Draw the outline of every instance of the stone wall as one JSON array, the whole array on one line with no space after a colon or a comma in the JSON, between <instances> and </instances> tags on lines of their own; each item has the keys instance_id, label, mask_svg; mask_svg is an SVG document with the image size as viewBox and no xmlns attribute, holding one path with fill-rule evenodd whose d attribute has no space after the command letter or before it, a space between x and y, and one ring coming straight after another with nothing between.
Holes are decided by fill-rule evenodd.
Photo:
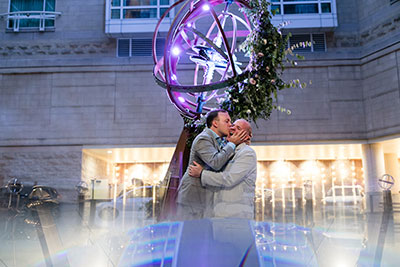
<instances>
[{"instance_id":1,"label":"stone wall","mask_svg":"<svg viewBox=\"0 0 400 267\"><path fill-rule=\"evenodd\" d=\"M115 145L119 144L128 145L175 144L183 124L181 119L166 95L165 90L157 86L152 78L151 65L143 65L132 71L87 70L77 67L75 71L61 72L5 74L1 75L0 96L0 145L7 145ZM361 139L366 138L361 75L359 66L343 60L339 66L335 64L324 66L309 62L310 66L301 66L297 68L288 68L285 73L285 79L301 78L304 82L313 81L305 88L288 89L281 92L278 97L279 104L291 111L291 116L276 110L269 121L261 121L254 141L279 141L349 139Z\"/></svg>"},{"instance_id":2,"label":"stone wall","mask_svg":"<svg viewBox=\"0 0 400 267\"><path fill-rule=\"evenodd\" d=\"M400 43L396 51L389 53L382 52L379 57L372 60L369 58L365 58L365 64L362 65L363 85L363 91L365 107L367 136L371 138L397 134L400 132Z\"/></svg>"},{"instance_id":3,"label":"stone wall","mask_svg":"<svg viewBox=\"0 0 400 267\"><path fill-rule=\"evenodd\" d=\"M358 1L336 0L338 15L338 27L334 29L332 36L329 36L328 48L339 55L362 57L398 42L400 38L400 3L396 3L391 5L389 1L376 1L372 0Z\"/></svg>"},{"instance_id":4,"label":"stone wall","mask_svg":"<svg viewBox=\"0 0 400 267\"><path fill-rule=\"evenodd\" d=\"M368 0L364 1L359 1L358 10L359 19L358 23L359 31L360 44L363 48L364 55L372 53L389 45L396 43L400 40L400 3L398 2L391 5L389 1L381 1Z\"/></svg>"},{"instance_id":5,"label":"stone wall","mask_svg":"<svg viewBox=\"0 0 400 267\"><path fill-rule=\"evenodd\" d=\"M43 183L55 187L69 200L76 199L75 185L82 178L92 176L93 170L82 168L82 148L86 146L150 146L176 143L182 128L182 120L162 88L156 85L152 76L152 62L150 57L126 58L116 58L116 40L104 35L104 1L89 0L83 5L78 1L57 1L57 10L63 13L56 21L55 32L5 33L5 20L0 21L0 81L0 182L4 183L12 177L20 178L24 183ZM337 0L339 27L327 32L327 51L323 53L309 53L297 68L287 68L284 75L287 80L300 78L303 82L313 81L305 89L287 89L278 94L278 105L291 110L291 115L276 110L268 121L259 121L255 131L254 141L260 143L341 142L356 141L367 142L367 138L378 138L400 134L400 99L400 30L399 25L400 1L391 6L388 1L357 1ZM1 13L7 12L9 0L0 0ZM100 167L96 174L103 173L106 165L98 163Z\"/></svg>"},{"instance_id":6,"label":"stone wall","mask_svg":"<svg viewBox=\"0 0 400 267\"><path fill-rule=\"evenodd\" d=\"M82 162L82 181L85 181L90 186L90 179L96 179L109 180L109 183L112 183L113 174L113 170L114 166L113 163L101 158L87 152L83 151Z\"/></svg>"},{"instance_id":7,"label":"stone wall","mask_svg":"<svg viewBox=\"0 0 400 267\"><path fill-rule=\"evenodd\" d=\"M47 56L68 55L78 55L89 54L99 56L110 53L110 51L114 50L115 43L110 41L111 42L70 42L66 43L61 41L52 43L46 42L42 42L42 40L39 42L32 43L20 42L16 42L11 45L4 43L0 47L0 55L4 57L11 57L16 58L29 56L38 58L39 57Z\"/></svg>"},{"instance_id":8,"label":"stone wall","mask_svg":"<svg viewBox=\"0 0 400 267\"><path fill-rule=\"evenodd\" d=\"M89 190L85 193L85 197L88 199L92 197L92 195L96 196L100 196L99 188L98 184L94 185L94 180L101 180L102 185L101 189L101 198L107 198L111 197L110 192L110 187L113 183L113 179L115 176L114 169L114 165L111 161L88 152L88 150L83 150L82 163L82 181L86 182Z\"/></svg>"},{"instance_id":9,"label":"stone wall","mask_svg":"<svg viewBox=\"0 0 400 267\"><path fill-rule=\"evenodd\" d=\"M152 77L151 66L147 67L138 71L89 71L78 68L71 72L67 71L43 73L21 73L4 74L0 76L0 145L67 145L126 144L156 144L175 143L183 125L182 121L167 97L164 90L156 85Z\"/></svg>"},{"instance_id":10,"label":"stone wall","mask_svg":"<svg viewBox=\"0 0 400 267\"><path fill-rule=\"evenodd\" d=\"M321 66L287 69L285 73L285 78L290 79L300 76L302 81L306 82L313 81L306 88L286 89L279 93L278 97L279 105L291 110L291 115L288 115L284 112L275 111L268 121L259 121L254 136L254 140L263 142L290 141L304 141L327 140L350 139L357 140L365 138L365 121L362 98L362 83L360 79L360 66L348 64L351 62L341 61L350 65Z\"/></svg>"},{"instance_id":11,"label":"stone wall","mask_svg":"<svg viewBox=\"0 0 400 267\"><path fill-rule=\"evenodd\" d=\"M62 196L62 201L74 201L78 197L74 187L81 179L81 170L82 154L81 147L77 146L64 147L54 146L49 147L45 146L43 147L0 147L0 181L3 185L12 178L17 178L25 185L33 185L35 182L40 185L48 185L56 188Z\"/></svg>"}]
</instances>

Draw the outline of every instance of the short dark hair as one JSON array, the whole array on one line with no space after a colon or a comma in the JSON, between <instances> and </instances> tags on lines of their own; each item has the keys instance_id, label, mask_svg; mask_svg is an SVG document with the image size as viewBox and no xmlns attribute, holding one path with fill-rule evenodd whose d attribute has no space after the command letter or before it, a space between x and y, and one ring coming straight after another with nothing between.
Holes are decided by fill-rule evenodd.
<instances>
[{"instance_id":1,"label":"short dark hair","mask_svg":"<svg viewBox=\"0 0 400 267\"><path fill-rule=\"evenodd\" d=\"M223 109L216 109L214 110L213 110L207 113L206 118L207 127L210 128L212 126L212 122L217 118L219 113L221 112L222 113L226 113L227 111Z\"/></svg>"}]
</instances>

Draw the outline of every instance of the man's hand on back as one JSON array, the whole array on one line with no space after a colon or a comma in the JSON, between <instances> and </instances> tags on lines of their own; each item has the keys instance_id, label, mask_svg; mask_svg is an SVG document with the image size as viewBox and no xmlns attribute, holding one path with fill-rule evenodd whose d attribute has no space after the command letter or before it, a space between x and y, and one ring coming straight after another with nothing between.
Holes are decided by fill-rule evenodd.
<instances>
[{"instance_id":1,"label":"man's hand on back","mask_svg":"<svg viewBox=\"0 0 400 267\"><path fill-rule=\"evenodd\" d=\"M203 167L195 161L193 161L193 165L190 165L189 168L189 175L193 177L200 178L201 176L201 172L202 174Z\"/></svg>"}]
</instances>

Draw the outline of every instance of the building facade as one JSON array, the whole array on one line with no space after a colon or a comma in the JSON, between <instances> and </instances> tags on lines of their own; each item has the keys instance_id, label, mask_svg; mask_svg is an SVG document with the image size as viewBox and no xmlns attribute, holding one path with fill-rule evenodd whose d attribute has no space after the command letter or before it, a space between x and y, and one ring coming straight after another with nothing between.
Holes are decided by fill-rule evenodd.
<instances>
[{"instance_id":1,"label":"building facade","mask_svg":"<svg viewBox=\"0 0 400 267\"><path fill-rule=\"evenodd\" d=\"M0 0L0 100L0 183L4 184L13 176L27 183L37 182L57 187L68 202L76 199L75 185L82 180L89 182L95 178L116 186L126 179L139 178L145 180L143 167L149 167L148 177L161 175L183 128L183 121L167 97L165 90L156 85L152 76L151 40L156 22L169 5L168 1L157 1L147 6L131 1L108 0L68 1L46 0L36 1L14 0ZM318 174L307 174L317 183L329 178L328 184L336 182L335 161L344 161L352 174L344 174L341 183L363 183L366 192L380 192L377 178L387 172L400 179L399 163L400 109L400 1L311 0L299 5L294 1L272 0L272 7L277 13L272 22L293 21L285 29L293 35L292 42L312 41L312 47L300 52L306 58L295 67L288 67L284 73L284 79L299 79L313 82L305 88L287 89L278 94L278 103L292 112L275 111L269 121L259 121L255 127L253 144L257 151L260 164L259 176L265 176L262 187L278 187L277 179L286 179L282 186L302 182L306 174L299 169L302 161L313 161L320 165ZM269 166L276 161L287 162L290 166L288 175L274 174Z\"/></svg>"}]
</instances>

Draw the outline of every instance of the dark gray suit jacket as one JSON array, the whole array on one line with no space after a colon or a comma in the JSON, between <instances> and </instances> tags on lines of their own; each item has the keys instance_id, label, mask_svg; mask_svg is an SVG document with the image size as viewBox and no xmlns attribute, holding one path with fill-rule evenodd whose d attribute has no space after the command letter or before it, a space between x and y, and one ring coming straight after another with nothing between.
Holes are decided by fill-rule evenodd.
<instances>
[{"instance_id":1,"label":"dark gray suit jacket","mask_svg":"<svg viewBox=\"0 0 400 267\"><path fill-rule=\"evenodd\" d=\"M182 178L178 189L177 204L177 213L178 219L184 220L189 219L197 219L207 215L207 209L212 209L213 189L206 189L202 186L199 178L189 176L187 169ZM203 166L207 170L212 170L217 171L221 170L228 161L230 157L234 155L234 150L232 146L228 145L222 148L221 149L211 129L207 128L196 137L192 145L189 161L189 165L195 161Z\"/></svg>"}]
</instances>

